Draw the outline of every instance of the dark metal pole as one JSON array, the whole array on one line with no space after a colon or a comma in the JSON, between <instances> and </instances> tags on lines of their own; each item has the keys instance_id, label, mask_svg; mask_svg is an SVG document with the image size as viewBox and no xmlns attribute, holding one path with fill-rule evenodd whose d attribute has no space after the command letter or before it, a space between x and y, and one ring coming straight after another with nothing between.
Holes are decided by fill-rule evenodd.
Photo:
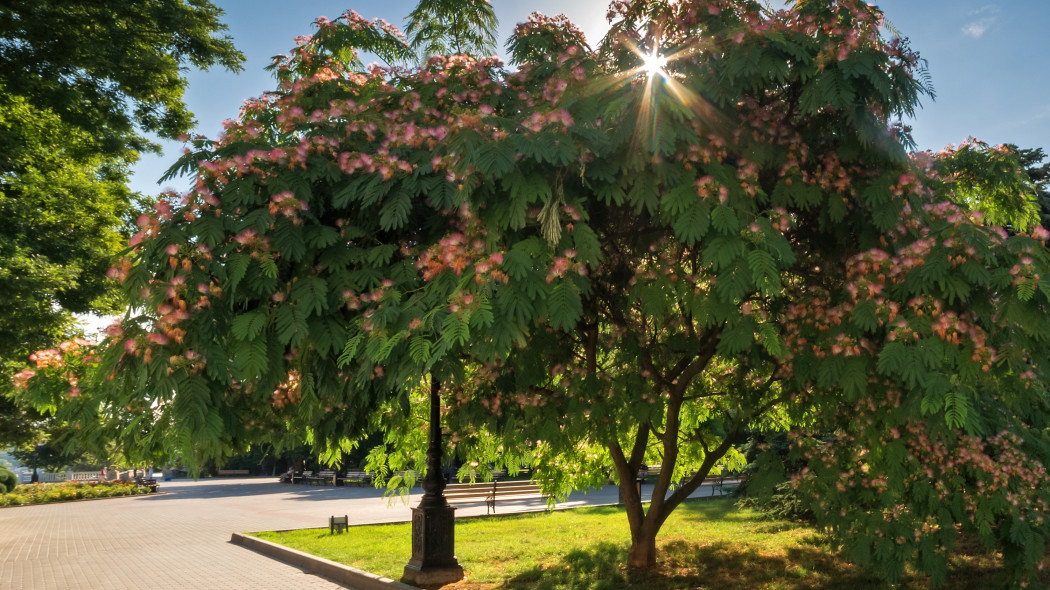
<instances>
[{"instance_id":1,"label":"dark metal pole","mask_svg":"<svg viewBox=\"0 0 1050 590\"><path fill-rule=\"evenodd\" d=\"M443 494L445 483L441 467L442 449L440 415L440 383L436 376L431 374L429 438L427 456L427 473L423 482L424 494L418 506L412 510L412 557L406 566L402 580L419 585L447 584L463 579L463 571L454 554L454 540L455 508L449 505Z\"/></svg>"},{"instance_id":2,"label":"dark metal pole","mask_svg":"<svg viewBox=\"0 0 1050 590\"><path fill-rule=\"evenodd\" d=\"M427 458L427 473L424 479L424 500L429 498L435 506L449 506L443 494L446 484L441 464L443 450L440 417L440 383L432 374L431 378L429 432Z\"/></svg>"}]
</instances>

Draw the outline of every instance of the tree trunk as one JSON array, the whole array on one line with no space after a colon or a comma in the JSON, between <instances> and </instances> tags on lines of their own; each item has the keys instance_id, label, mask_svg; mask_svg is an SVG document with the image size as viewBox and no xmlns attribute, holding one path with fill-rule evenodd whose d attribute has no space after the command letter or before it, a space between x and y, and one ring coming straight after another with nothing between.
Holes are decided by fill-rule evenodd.
<instances>
[{"instance_id":1,"label":"tree trunk","mask_svg":"<svg viewBox=\"0 0 1050 590\"><path fill-rule=\"evenodd\" d=\"M628 562L629 567L635 569L650 569L656 567L656 544L655 546L656 535L656 531L649 531L647 526L643 526L641 531L636 532L632 531L632 543L629 551Z\"/></svg>"},{"instance_id":2,"label":"tree trunk","mask_svg":"<svg viewBox=\"0 0 1050 590\"><path fill-rule=\"evenodd\" d=\"M631 533L631 545L628 556L628 566L633 569L650 569L656 567L656 537L663 519L657 518L656 514L652 512L652 503L648 514L643 510L640 486L634 479L626 485L621 484L621 492L623 496Z\"/></svg>"}]
</instances>

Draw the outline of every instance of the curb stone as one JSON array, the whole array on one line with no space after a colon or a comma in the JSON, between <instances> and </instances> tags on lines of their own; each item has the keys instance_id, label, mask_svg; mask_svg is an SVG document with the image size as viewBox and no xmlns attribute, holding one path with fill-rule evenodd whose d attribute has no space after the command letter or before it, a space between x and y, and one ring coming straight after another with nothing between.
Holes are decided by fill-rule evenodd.
<instances>
[{"instance_id":1,"label":"curb stone","mask_svg":"<svg viewBox=\"0 0 1050 590\"><path fill-rule=\"evenodd\" d=\"M230 542L309 571L338 583L357 590L420 590L416 587L409 585L299 551L268 541L240 533L233 533Z\"/></svg>"}]
</instances>

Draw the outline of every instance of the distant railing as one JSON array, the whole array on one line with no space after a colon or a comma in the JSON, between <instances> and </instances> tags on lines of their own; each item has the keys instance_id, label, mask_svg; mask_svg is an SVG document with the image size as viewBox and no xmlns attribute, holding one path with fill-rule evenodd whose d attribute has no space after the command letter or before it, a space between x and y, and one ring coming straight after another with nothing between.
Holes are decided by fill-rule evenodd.
<instances>
[{"instance_id":1,"label":"distant railing","mask_svg":"<svg viewBox=\"0 0 1050 590\"><path fill-rule=\"evenodd\" d=\"M65 472L38 472L38 481L41 483L51 483L67 481L100 481L100 471L83 471L81 472L67 471ZM30 483L32 480L32 471L22 473L20 477L20 483ZM118 474L118 479L125 479L120 477ZM125 472L130 476L130 472Z\"/></svg>"}]
</instances>

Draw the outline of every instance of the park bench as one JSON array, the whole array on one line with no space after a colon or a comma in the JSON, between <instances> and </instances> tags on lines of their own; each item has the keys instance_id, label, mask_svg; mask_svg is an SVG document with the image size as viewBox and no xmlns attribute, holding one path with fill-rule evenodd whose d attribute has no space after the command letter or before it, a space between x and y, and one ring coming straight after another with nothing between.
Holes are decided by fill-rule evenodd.
<instances>
[{"instance_id":1,"label":"park bench","mask_svg":"<svg viewBox=\"0 0 1050 590\"><path fill-rule=\"evenodd\" d=\"M337 478L337 485L350 486L348 485L361 486L372 485L373 475L365 471L347 471L344 475Z\"/></svg>"},{"instance_id":2,"label":"park bench","mask_svg":"<svg viewBox=\"0 0 1050 590\"><path fill-rule=\"evenodd\" d=\"M362 471L348 471L343 475L339 475L335 470L323 470L321 471L309 471L298 474L293 473L289 479L291 483L304 483L314 485L325 485L330 484L336 486L358 485L357 486L371 485L373 477L368 472Z\"/></svg>"},{"instance_id":3,"label":"park bench","mask_svg":"<svg viewBox=\"0 0 1050 590\"><path fill-rule=\"evenodd\" d=\"M297 479L303 483L307 483L313 485L324 485L329 483L335 486L336 482L336 472L331 470L323 470L315 472L313 471L304 473L303 475L297 478L293 478L293 484Z\"/></svg>"},{"instance_id":4,"label":"park bench","mask_svg":"<svg viewBox=\"0 0 1050 590\"><path fill-rule=\"evenodd\" d=\"M724 494L726 486L733 486L739 484L742 479L737 475L723 473L706 477L703 481L701 485L708 485L712 486L712 496L715 495L716 489L720 495ZM661 465L653 465L649 467L647 477L651 478L655 478L660 475ZM640 475L640 481L645 482L647 478ZM673 483L670 488L672 492L677 486ZM694 471L687 476L686 479L696 473Z\"/></svg>"},{"instance_id":5,"label":"park bench","mask_svg":"<svg viewBox=\"0 0 1050 590\"><path fill-rule=\"evenodd\" d=\"M726 487L734 486L740 483L742 479L739 475L722 473L718 475L709 476L704 479L701 485L708 485L712 487L712 491L711 495L714 496L716 491L722 496L725 492ZM637 481L639 484L651 482L658 478L661 472L661 465L658 464L654 465L649 465L647 470L639 472ZM673 492L679 485L676 484L671 484L669 490ZM686 480L696 471L686 476Z\"/></svg>"},{"instance_id":6,"label":"park bench","mask_svg":"<svg viewBox=\"0 0 1050 590\"><path fill-rule=\"evenodd\" d=\"M738 475L722 473L717 475L707 477L703 480L702 485L710 485L712 489L711 495L714 497L716 490L720 496L726 493L726 488L739 484L743 480ZM672 485L671 490L673 491L676 486Z\"/></svg>"},{"instance_id":7,"label":"park bench","mask_svg":"<svg viewBox=\"0 0 1050 590\"><path fill-rule=\"evenodd\" d=\"M222 476L246 476L250 474L250 471L247 469L220 469L217 471L217 475Z\"/></svg>"},{"instance_id":8,"label":"park bench","mask_svg":"<svg viewBox=\"0 0 1050 590\"><path fill-rule=\"evenodd\" d=\"M159 487L158 483L156 479L146 479L140 479L135 483L149 488L151 492L156 492Z\"/></svg>"},{"instance_id":9,"label":"park bench","mask_svg":"<svg viewBox=\"0 0 1050 590\"><path fill-rule=\"evenodd\" d=\"M654 479L658 478L661 472L661 465L657 464L658 465L649 465L647 471L639 471L639 480L644 483L650 477Z\"/></svg>"},{"instance_id":10,"label":"park bench","mask_svg":"<svg viewBox=\"0 0 1050 590\"><path fill-rule=\"evenodd\" d=\"M493 469L488 471L490 474L493 481L505 479L508 475L508 472L506 468L497 470ZM481 470L476 468L471 468L465 475L459 476L465 478L476 478L481 477ZM449 473L450 478L455 476L457 472L453 471ZM451 478L449 482L452 483Z\"/></svg>"},{"instance_id":11,"label":"park bench","mask_svg":"<svg viewBox=\"0 0 1050 590\"><path fill-rule=\"evenodd\" d=\"M447 484L443 493L450 504L461 504L485 502L487 509L487 514L495 514L497 500L510 501L515 500L550 499L550 494L545 493L535 482L518 480L504 481L495 480L491 482L475 483L457 483Z\"/></svg>"}]
</instances>

